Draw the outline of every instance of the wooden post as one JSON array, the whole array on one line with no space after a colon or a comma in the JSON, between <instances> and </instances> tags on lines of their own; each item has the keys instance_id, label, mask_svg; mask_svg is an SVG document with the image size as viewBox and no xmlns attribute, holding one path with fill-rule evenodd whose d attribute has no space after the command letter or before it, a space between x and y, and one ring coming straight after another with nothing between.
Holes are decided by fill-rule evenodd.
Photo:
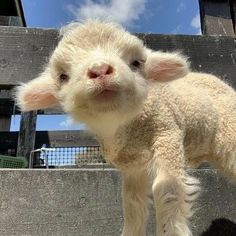
<instances>
[{"instance_id":1,"label":"wooden post","mask_svg":"<svg viewBox=\"0 0 236 236\"><path fill-rule=\"evenodd\" d=\"M11 120L11 112L6 112L2 114L2 113L1 111L0 118L0 132L3 131L8 131L10 130ZM9 100L10 94L9 90L0 90L0 101L1 99L5 99L8 98ZM10 103L9 105L9 111L11 110Z\"/></svg>"},{"instance_id":2,"label":"wooden post","mask_svg":"<svg viewBox=\"0 0 236 236\"><path fill-rule=\"evenodd\" d=\"M235 22L234 15L235 17L235 2L232 0L199 0L200 8L201 23L202 31L204 35L214 35L231 36L235 36L234 26Z\"/></svg>"},{"instance_id":3,"label":"wooden post","mask_svg":"<svg viewBox=\"0 0 236 236\"><path fill-rule=\"evenodd\" d=\"M234 30L235 34L236 34L236 1L234 0L230 0L230 5L232 18Z\"/></svg>"},{"instance_id":4,"label":"wooden post","mask_svg":"<svg viewBox=\"0 0 236 236\"><path fill-rule=\"evenodd\" d=\"M28 158L28 160L30 156L30 152L34 149L35 143L36 130L36 126L37 112L33 111L34 112L30 112L22 113L21 118L19 135L18 136L17 155L18 156L23 156Z\"/></svg>"}]
</instances>

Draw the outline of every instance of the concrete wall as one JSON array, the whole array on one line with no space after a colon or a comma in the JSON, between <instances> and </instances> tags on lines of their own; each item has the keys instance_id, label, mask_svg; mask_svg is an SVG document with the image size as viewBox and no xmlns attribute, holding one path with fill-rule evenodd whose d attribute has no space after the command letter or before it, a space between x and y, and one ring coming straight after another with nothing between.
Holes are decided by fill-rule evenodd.
<instances>
[{"instance_id":1,"label":"concrete wall","mask_svg":"<svg viewBox=\"0 0 236 236\"><path fill-rule=\"evenodd\" d=\"M120 236L122 225L122 211L120 193L121 190L119 173L114 170L106 169L88 170L9 170L5 169L0 171L0 235L3 236L76 236ZM236 236L236 231L234 221L236 224L236 185L230 184L220 177L215 170L198 170L191 173L202 180L203 186L202 196L198 202L198 209L192 220L192 224L194 236L200 235L212 224L212 220L219 219L214 222L210 230L217 231L223 230L224 234L219 234L205 233L204 236L217 235L232 236ZM154 216L152 211L149 223L147 236L152 236L154 231L155 224Z\"/></svg>"}]
</instances>

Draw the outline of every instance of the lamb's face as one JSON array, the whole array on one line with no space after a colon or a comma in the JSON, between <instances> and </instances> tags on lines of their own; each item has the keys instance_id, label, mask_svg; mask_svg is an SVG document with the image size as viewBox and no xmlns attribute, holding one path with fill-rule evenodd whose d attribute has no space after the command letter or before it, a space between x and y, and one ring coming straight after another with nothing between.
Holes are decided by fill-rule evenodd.
<instances>
[{"instance_id":1,"label":"lamb's face","mask_svg":"<svg viewBox=\"0 0 236 236\"><path fill-rule=\"evenodd\" d=\"M87 24L77 27L66 33L60 42L53 55L50 62L50 72L52 77L57 85L55 94L65 111L69 113L76 119L82 120L110 113L121 114L129 114L138 109L146 96L147 90L147 82L144 76L144 70L143 65L146 59L146 51L141 40L110 23L87 22Z\"/></svg>"},{"instance_id":2,"label":"lamb's face","mask_svg":"<svg viewBox=\"0 0 236 236\"><path fill-rule=\"evenodd\" d=\"M103 123L106 126L111 123L116 123L117 125L135 116L140 109L147 95L148 87L148 81L166 81L179 78L188 73L188 64L185 58L179 54L173 53L154 52L144 47L142 41L125 31L120 27L110 23L95 21L89 21L83 24L67 28L62 39L53 54L45 71L38 77L29 82L18 87L16 95L18 105L24 111L43 109L59 104L75 119L97 127Z\"/></svg>"}]
</instances>

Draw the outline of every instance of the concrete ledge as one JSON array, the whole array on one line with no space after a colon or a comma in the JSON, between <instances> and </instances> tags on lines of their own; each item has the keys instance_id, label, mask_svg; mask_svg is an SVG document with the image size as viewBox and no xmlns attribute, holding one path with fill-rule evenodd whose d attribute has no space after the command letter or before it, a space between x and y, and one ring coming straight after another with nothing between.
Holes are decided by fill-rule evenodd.
<instances>
[{"instance_id":1,"label":"concrete ledge","mask_svg":"<svg viewBox=\"0 0 236 236\"><path fill-rule=\"evenodd\" d=\"M83 170L9 170L5 169L0 171L0 236L7 236L100 236L120 236L122 225L122 211L120 193L121 188L119 175L117 171L111 169ZM199 170L197 171L191 171L193 175L198 177L202 182L203 188L202 195L198 202L198 209L192 221L194 236L201 235L211 224L214 219L225 218L215 222L213 227L223 226L227 219L231 221L228 228L232 226L231 230L235 234L220 234L226 236L236 236L235 226L236 220L236 185L229 184L214 170ZM154 235L155 220L152 211L148 228L148 236ZM204 236L213 235L208 232Z\"/></svg>"}]
</instances>

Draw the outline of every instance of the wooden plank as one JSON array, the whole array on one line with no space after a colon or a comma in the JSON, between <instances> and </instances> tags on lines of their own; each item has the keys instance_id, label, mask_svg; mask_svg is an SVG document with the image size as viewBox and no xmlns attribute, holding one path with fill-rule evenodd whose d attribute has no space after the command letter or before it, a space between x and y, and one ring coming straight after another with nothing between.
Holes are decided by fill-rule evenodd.
<instances>
[{"instance_id":1,"label":"wooden plank","mask_svg":"<svg viewBox=\"0 0 236 236\"><path fill-rule=\"evenodd\" d=\"M20 82L27 81L31 79L41 72L51 53L55 47L57 43L58 39L58 32L55 30L45 30L33 29L17 27L6 27L2 26L4 27L0 27L0 62L1 80L0 84L7 85L14 85Z\"/></svg>"},{"instance_id":2,"label":"wooden plank","mask_svg":"<svg viewBox=\"0 0 236 236\"><path fill-rule=\"evenodd\" d=\"M203 34L210 35L220 35L227 36L225 35L231 36L235 36L234 27L231 12L230 4L229 0L222 0L218 1L214 0L199 0L200 6L201 23L202 29Z\"/></svg>"},{"instance_id":3,"label":"wooden plank","mask_svg":"<svg viewBox=\"0 0 236 236\"><path fill-rule=\"evenodd\" d=\"M171 51L175 50L179 51L180 50L186 55L188 56L191 63L191 67L193 71L200 71L214 74L229 82L233 86L236 88L236 80L235 76L236 72L236 51L235 47L236 43L234 38L229 37L209 36L187 36L175 35L177 36L161 35L152 34L150 35L139 35L146 43L150 47L155 50Z\"/></svg>"},{"instance_id":4,"label":"wooden plank","mask_svg":"<svg viewBox=\"0 0 236 236\"><path fill-rule=\"evenodd\" d=\"M21 112L17 106L15 106L15 104L13 100L9 99L0 99L0 116L3 115L17 115L21 114ZM43 110L39 110L38 109L37 114L44 115L56 115L65 114L60 107L56 107L56 108L47 109Z\"/></svg>"},{"instance_id":5,"label":"wooden plank","mask_svg":"<svg viewBox=\"0 0 236 236\"><path fill-rule=\"evenodd\" d=\"M99 236L120 236L123 223L121 199L121 190L122 192L120 173L113 169L101 169L53 170L9 170L5 169L0 171L0 186L1 190L0 195L1 208L0 221L1 226L0 231L0 236ZM194 236L235 236L236 206L235 195L236 197L236 190L235 185L229 183L215 170L199 170L197 171L189 171L190 175L198 178L201 182L202 191L196 205L197 209L191 219L191 223ZM152 205L150 203L150 216L147 223L147 236L155 236L155 216Z\"/></svg>"},{"instance_id":6,"label":"wooden plank","mask_svg":"<svg viewBox=\"0 0 236 236\"><path fill-rule=\"evenodd\" d=\"M35 145L35 149L40 148L41 148L45 143L47 147L70 147L91 146L97 146L99 145L94 136L90 132L83 130L80 130L76 131L37 131L36 134ZM15 149L17 148L17 144L18 136L19 132L0 132L0 147L4 147L4 149Z\"/></svg>"},{"instance_id":7,"label":"wooden plank","mask_svg":"<svg viewBox=\"0 0 236 236\"><path fill-rule=\"evenodd\" d=\"M14 27L0 27L0 86L13 86L21 82L25 82L37 76L42 70L50 55L57 44L58 40L58 30L51 30ZM196 36L174 35L142 34L137 35L146 42L148 46L155 50L181 50L189 57L192 62L192 70L209 72L230 79L235 85L236 64L235 66L236 57L235 42L233 38L229 37L222 37Z\"/></svg>"}]
</instances>

